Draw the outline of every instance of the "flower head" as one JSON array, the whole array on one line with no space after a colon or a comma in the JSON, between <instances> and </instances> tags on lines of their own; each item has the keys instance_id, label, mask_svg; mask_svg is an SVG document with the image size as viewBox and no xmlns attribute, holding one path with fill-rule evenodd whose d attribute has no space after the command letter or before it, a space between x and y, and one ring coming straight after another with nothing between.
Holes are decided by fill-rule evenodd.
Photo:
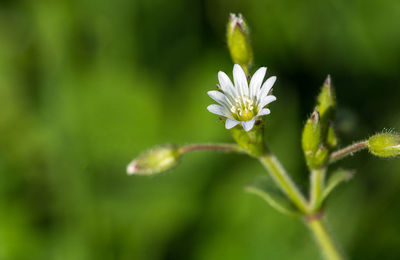
<instances>
[{"instance_id":1,"label":"flower head","mask_svg":"<svg viewBox=\"0 0 400 260\"><path fill-rule=\"evenodd\" d=\"M220 105L213 104L208 106L207 108L210 112L227 118L225 124L226 129L230 129L239 124L243 125L243 130L248 131L252 129L257 118L270 114L270 110L264 107L276 100L275 96L269 94L276 80L276 76L269 77L263 84L263 80L266 73L266 67L261 67L256 71L248 84L245 73L240 65L234 64L233 73L234 85L227 75L221 71L218 73L219 87L220 91L209 91L208 95Z\"/></svg>"}]
</instances>

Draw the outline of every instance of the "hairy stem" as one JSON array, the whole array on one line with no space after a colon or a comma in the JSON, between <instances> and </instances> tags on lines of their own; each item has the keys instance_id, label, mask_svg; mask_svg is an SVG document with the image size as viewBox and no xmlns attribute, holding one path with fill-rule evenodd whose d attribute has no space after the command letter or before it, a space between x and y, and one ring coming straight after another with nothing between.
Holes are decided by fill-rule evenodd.
<instances>
[{"instance_id":1,"label":"hairy stem","mask_svg":"<svg viewBox=\"0 0 400 260\"><path fill-rule=\"evenodd\" d=\"M329 164L330 163L332 163L338 160L342 159L347 156L354 154L354 153L364 149L367 148L368 148L368 141L360 141L342 149L332 153L330 156Z\"/></svg>"},{"instance_id":2,"label":"hairy stem","mask_svg":"<svg viewBox=\"0 0 400 260\"><path fill-rule=\"evenodd\" d=\"M342 255L341 255L334 242L328 233L325 227L321 221L320 219L313 219L307 222L306 222L308 226L313 234L318 245L325 260L342 260L344 259Z\"/></svg>"},{"instance_id":3,"label":"hairy stem","mask_svg":"<svg viewBox=\"0 0 400 260\"><path fill-rule=\"evenodd\" d=\"M305 199L281 164L275 156L269 152L266 152L258 158L271 175L273 179L281 189L291 200L303 213L307 213L307 203Z\"/></svg>"},{"instance_id":4,"label":"hairy stem","mask_svg":"<svg viewBox=\"0 0 400 260\"><path fill-rule=\"evenodd\" d=\"M205 150L214 151L233 152L244 152L242 148L239 146L235 144L190 144L192 145L188 145L180 147L179 150L181 153L185 153L195 151Z\"/></svg>"},{"instance_id":5,"label":"hairy stem","mask_svg":"<svg viewBox=\"0 0 400 260\"><path fill-rule=\"evenodd\" d=\"M326 167L322 168L316 169L311 169L310 182L310 200L309 209L313 212L314 212L319 209L320 206L323 199L324 186L325 184Z\"/></svg>"}]
</instances>

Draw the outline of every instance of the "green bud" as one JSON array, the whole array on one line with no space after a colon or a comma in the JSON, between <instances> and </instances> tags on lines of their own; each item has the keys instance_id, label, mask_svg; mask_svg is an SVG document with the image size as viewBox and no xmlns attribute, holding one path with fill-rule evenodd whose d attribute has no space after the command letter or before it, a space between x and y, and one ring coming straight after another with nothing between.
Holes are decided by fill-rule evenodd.
<instances>
[{"instance_id":1,"label":"green bud","mask_svg":"<svg viewBox=\"0 0 400 260\"><path fill-rule=\"evenodd\" d=\"M382 134L377 134L369 138L368 143L368 147L370 152L375 155L381 157L388 157L399 156L400 154L400 135L395 133L380 133Z\"/></svg>"},{"instance_id":2,"label":"green bud","mask_svg":"<svg viewBox=\"0 0 400 260\"><path fill-rule=\"evenodd\" d=\"M321 143L321 124L319 112L315 110L307 121L304 127L302 137L302 144L303 150L306 155L306 157L310 155L313 155L318 149Z\"/></svg>"},{"instance_id":3,"label":"green bud","mask_svg":"<svg viewBox=\"0 0 400 260\"><path fill-rule=\"evenodd\" d=\"M336 100L333 85L332 87L330 75L328 75L321 89L321 91L317 99L317 104L316 108L319 112L324 125L328 123L328 121L332 120L332 122L335 118L336 110Z\"/></svg>"},{"instance_id":4,"label":"green bud","mask_svg":"<svg viewBox=\"0 0 400 260\"><path fill-rule=\"evenodd\" d=\"M163 146L157 147L144 152L135 159L128 165L127 170L128 176L133 174L138 175L151 175L163 172L172 168L178 164L181 154L177 148L173 145L165 145Z\"/></svg>"},{"instance_id":5,"label":"green bud","mask_svg":"<svg viewBox=\"0 0 400 260\"><path fill-rule=\"evenodd\" d=\"M227 27L227 42L228 46L233 62L242 66L246 71L248 67L252 64L253 60L253 51L250 43L249 36L249 29L241 14L237 16L234 14L230 14L230 18Z\"/></svg>"},{"instance_id":6,"label":"green bud","mask_svg":"<svg viewBox=\"0 0 400 260\"><path fill-rule=\"evenodd\" d=\"M329 156L329 149L323 145L322 138L322 132L321 119L318 110L315 110L306 123L304 127L302 138L302 145L308 167L311 169L315 169L325 164Z\"/></svg>"},{"instance_id":7,"label":"green bud","mask_svg":"<svg viewBox=\"0 0 400 260\"><path fill-rule=\"evenodd\" d=\"M302 137L302 145L308 167L312 169L318 168L326 164L330 153L337 145L338 141L332 123L335 118L336 103L334 90L331 81L330 76L328 75L322 87L317 99L317 104L314 112L305 124Z\"/></svg>"}]
</instances>

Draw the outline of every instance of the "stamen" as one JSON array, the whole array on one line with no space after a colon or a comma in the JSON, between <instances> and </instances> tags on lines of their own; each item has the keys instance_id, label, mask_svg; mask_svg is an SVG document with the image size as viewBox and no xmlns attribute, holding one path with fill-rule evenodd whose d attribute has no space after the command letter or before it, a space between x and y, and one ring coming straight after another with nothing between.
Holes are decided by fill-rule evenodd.
<instances>
[{"instance_id":1,"label":"stamen","mask_svg":"<svg viewBox=\"0 0 400 260\"><path fill-rule=\"evenodd\" d=\"M232 113L234 118L241 121L246 121L250 120L254 117L253 116L257 114L257 111L255 111L255 103L252 99L247 96L243 97L243 98L239 96L234 99L234 104L232 104L230 110Z\"/></svg>"}]
</instances>

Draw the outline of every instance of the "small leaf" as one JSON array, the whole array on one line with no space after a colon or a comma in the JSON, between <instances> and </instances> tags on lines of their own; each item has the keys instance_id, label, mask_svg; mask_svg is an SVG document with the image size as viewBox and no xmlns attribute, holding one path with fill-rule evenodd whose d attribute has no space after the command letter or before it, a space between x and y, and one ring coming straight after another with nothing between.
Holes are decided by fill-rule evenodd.
<instances>
[{"instance_id":1,"label":"small leaf","mask_svg":"<svg viewBox=\"0 0 400 260\"><path fill-rule=\"evenodd\" d=\"M323 201L337 185L345 181L346 181L350 180L353 176L355 172L354 170L349 170L339 169L332 173L327 182L327 184L324 190L323 197Z\"/></svg>"},{"instance_id":2,"label":"small leaf","mask_svg":"<svg viewBox=\"0 0 400 260\"><path fill-rule=\"evenodd\" d=\"M257 178L250 184L246 186L245 190L250 193L256 194L266 201L274 208L278 211L284 214L292 216L299 216L300 213L295 207L292 203L278 188L269 177L265 176Z\"/></svg>"}]
</instances>

